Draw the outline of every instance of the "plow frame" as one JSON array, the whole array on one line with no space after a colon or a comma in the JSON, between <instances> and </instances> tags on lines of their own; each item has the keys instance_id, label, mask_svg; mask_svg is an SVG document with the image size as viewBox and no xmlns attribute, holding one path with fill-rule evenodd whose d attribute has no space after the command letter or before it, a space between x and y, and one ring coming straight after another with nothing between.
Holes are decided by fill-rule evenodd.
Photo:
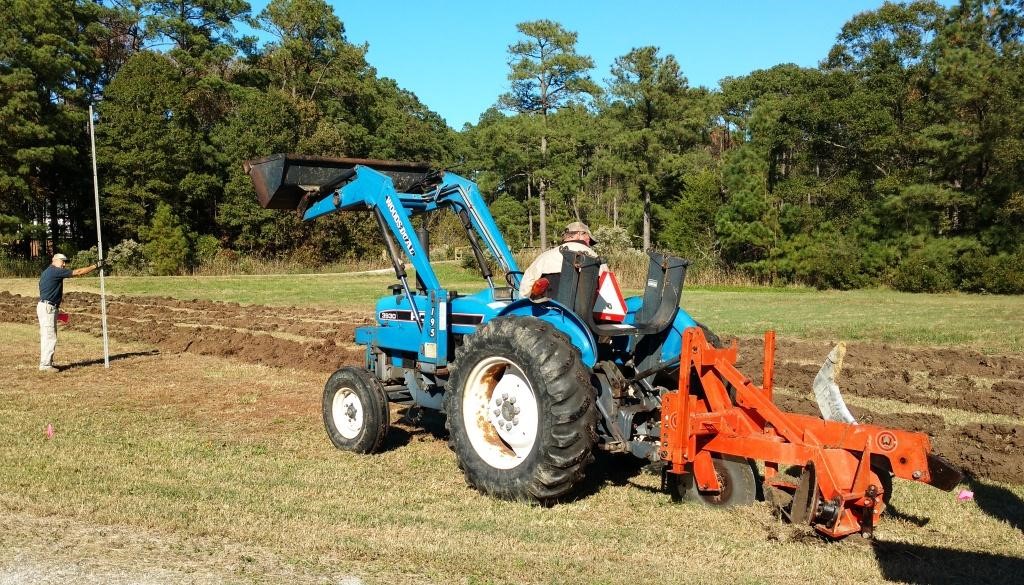
<instances>
[{"instance_id":1,"label":"plow frame","mask_svg":"<svg viewBox=\"0 0 1024 585\"><path fill-rule=\"evenodd\" d=\"M678 390L664 393L661 408L661 458L667 462L666 473L679 474L692 473L700 491L719 492L722 488L714 469L712 455L734 456L765 462L765 489L773 488L793 495L788 516L795 522L809 523L819 532L836 539L857 532L869 537L885 508L891 481L885 482L880 473L931 484L949 491L959 482L960 475L931 452L928 435L871 425L850 424L782 411L772 402L775 336L770 330L765 337L763 385L759 387L735 367L739 351L735 341L729 348L715 349L697 327L684 330L681 351ZM798 466L802 471L800 480L780 472L780 466Z\"/></svg>"}]
</instances>

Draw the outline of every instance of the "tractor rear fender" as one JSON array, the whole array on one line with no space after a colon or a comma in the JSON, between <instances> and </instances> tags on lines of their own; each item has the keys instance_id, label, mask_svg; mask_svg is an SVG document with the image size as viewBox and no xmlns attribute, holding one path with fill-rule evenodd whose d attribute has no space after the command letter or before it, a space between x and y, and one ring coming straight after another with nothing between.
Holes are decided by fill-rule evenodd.
<instances>
[{"instance_id":1,"label":"tractor rear fender","mask_svg":"<svg viewBox=\"0 0 1024 585\"><path fill-rule=\"evenodd\" d=\"M595 338L580 318L563 305L555 301L547 301L539 304L527 299L521 299L510 304L501 311L497 316L532 316L551 323L559 331L565 334L573 345L580 351L582 363L589 368L593 368L597 360L597 344Z\"/></svg>"},{"instance_id":2,"label":"tractor rear fender","mask_svg":"<svg viewBox=\"0 0 1024 585\"><path fill-rule=\"evenodd\" d=\"M661 362L667 362L679 357L682 346L682 341L683 331L688 328L698 326L697 322L681 307L677 312L671 325L666 330L664 340L661 346L659 358ZM643 300L642 297L632 297L627 300L627 309L635 314Z\"/></svg>"}]
</instances>

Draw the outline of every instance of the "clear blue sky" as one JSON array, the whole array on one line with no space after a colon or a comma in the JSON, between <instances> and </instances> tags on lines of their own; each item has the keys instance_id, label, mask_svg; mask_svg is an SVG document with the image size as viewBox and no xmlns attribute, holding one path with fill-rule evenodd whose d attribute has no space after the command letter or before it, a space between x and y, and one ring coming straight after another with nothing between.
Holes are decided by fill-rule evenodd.
<instances>
[{"instance_id":1,"label":"clear blue sky","mask_svg":"<svg viewBox=\"0 0 1024 585\"><path fill-rule=\"evenodd\" d=\"M578 34L577 52L594 58L593 78L601 83L610 76L609 70L615 58L638 46L659 46L662 54L674 54L692 86L717 87L720 79L787 62L812 67L825 58L843 24L855 14L880 7L882 0L733 0L729 1L669 0L566 0L491 2L484 0L354 1L328 0L345 26L348 40L354 44L369 43L368 60L381 76L393 78L458 130L467 122L472 123L508 89L507 47L519 38L515 25L520 22L545 18L553 20ZM254 16L262 10L268 0L250 0Z\"/></svg>"}]
</instances>

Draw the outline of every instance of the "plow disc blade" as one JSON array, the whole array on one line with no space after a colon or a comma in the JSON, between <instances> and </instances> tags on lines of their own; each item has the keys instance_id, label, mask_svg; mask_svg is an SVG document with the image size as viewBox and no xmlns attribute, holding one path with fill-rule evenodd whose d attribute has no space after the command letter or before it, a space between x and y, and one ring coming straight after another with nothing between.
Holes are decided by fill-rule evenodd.
<instances>
[{"instance_id":1,"label":"plow disc blade","mask_svg":"<svg viewBox=\"0 0 1024 585\"><path fill-rule=\"evenodd\" d=\"M856 424L855 419L846 406L836 381L841 371L846 351L845 343L839 342L829 354L814 380L813 389L816 401L822 416L826 420Z\"/></svg>"},{"instance_id":2,"label":"plow disc blade","mask_svg":"<svg viewBox=\"0 0 1024 585\"><path fill-rule=\"evenodd\" d=\"M819 493L813 464L808 464L802 471L799 483L793 495L791 504L789 508L789 517L791 522L798 525L809 525L813 524L819 501Z\"/></svg>"}]
</instances>

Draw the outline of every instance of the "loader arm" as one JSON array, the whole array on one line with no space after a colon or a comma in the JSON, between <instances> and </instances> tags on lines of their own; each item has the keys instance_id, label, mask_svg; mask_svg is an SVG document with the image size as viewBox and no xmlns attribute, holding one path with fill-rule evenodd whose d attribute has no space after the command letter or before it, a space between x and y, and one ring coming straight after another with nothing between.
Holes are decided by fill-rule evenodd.
<instances>
[{"instance_id":1,"label":"loader arm","mask_svg":"<svg viewBox=\"0 0 1024 585\"><path fill-rule=\"evenodd\" d=\"M319 217L340 211L370 210L375 213L379 221L391 231L383 233L389 245L389 250L393 255L395 250L392 244L397 239L398 248L409 260L427 290L441 290L441 285L431 265L426 251L416 236L408 209L415 209L423 203L423 197L411 194L398 194L390 177L367 166L358 165L353 168L351 177L345 185L311 204L303 213L303 221L311 221ZM398 270L398 258L394 258Z\"/></svg>"},{"instance_id":2,"label":"loader arm","mask_svg":"<svg viewBox=\"0 0 1024 585\"><path fill-rule=\"evenodd\" d=\"M305 222L337 211L372 210L386 229L383 235L392 253L399 251L405 255L428 290L440 290L440 284L430 264L427 252L415 236L410 214L438 211L449 206L461 218L471 245L490 287L494 287L479 245L480 239L506 275L520 274L518 266L475 183L454 173L432 171L429 166L397 162L278 154L245 163L245 168L252 178L263 208L299 209ZM518 283L507 276L510 285L517 288ZM393 258L397 270L398 258Z\"/></svg>"},{"instance_id":3,"label":"loader arm","mask_svg":"<svg viewBox=\"0 0 1024 585\"><path fill-rule=\"evenodd\" d=\"M277 154L244 163L244 168L251 178L261 205L265 208L298 210L305 222L339 211L370 210L377 220L406 303L400 309L407 312L419 331L417 362L422 369L443 367L447 364L451 322L448 317L453 296L442 285L431 263L428 246L417 236L411 220L413 213L432 213L450 207L460 218L481 271L491 291L490 298L494 299L498 294L489 265L481 248L480 241L498 262L510 287L501 291L503 300L512 301L518 293L513 277L518 273L518 266L475 184L455 174L435 171L429 165L403 162ZM415 295L409 285L403 255L412 264L422 289L422 295Z\"/></svg>"}]
</instances>

